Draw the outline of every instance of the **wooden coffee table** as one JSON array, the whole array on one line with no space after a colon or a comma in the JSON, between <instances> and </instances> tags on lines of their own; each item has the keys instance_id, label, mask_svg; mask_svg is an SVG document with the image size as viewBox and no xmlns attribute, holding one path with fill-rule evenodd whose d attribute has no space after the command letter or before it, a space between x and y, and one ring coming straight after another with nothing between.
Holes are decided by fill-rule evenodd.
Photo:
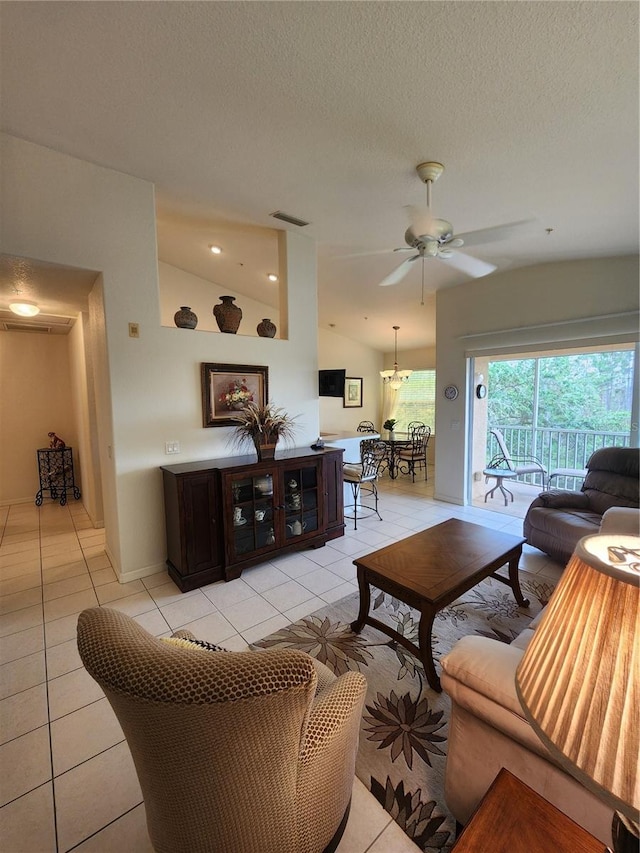
<instances>
[{"instance_id":1,"label":"wooden coffee table","mask_svg":"<svg viewBox=\"0 0 640 853\"><path fill-rule=\"evenodd\" d=\"M429 685L436 691L441 692L440 681L435 669L432 647L432 627L437 612L458 598L483 579L490 576L510 586L518 605L528 607L529 601L523 597L519 584L518 565L525 539L456 519L449 520L355 560L360 596L359 616L350 626L357 634L366 623L380 630L405 647L423 662ZM419 648L388 625L370 615L370 584L408 604L421 613L418 633ZM508 579L496 574L496 569L508 563Z\"/></svg>"}]
</instances>

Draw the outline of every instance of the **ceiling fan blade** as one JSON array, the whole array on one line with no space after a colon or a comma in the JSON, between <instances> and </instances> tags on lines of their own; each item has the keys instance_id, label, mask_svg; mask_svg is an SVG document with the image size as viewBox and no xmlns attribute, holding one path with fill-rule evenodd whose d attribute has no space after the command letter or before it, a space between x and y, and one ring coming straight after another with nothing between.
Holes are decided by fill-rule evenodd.
<instances>
[{"instance_id":1,"label":"ceiling fan blade","mask_svg":"<svg viewBox=\"0 0 640 853\"><path fill-rule=\"evenodd\" d=\"M379 286L388 286L397 284L408 272L411 263L421 256L418 254L404 261L397 267L379 283Z\"/></svg>"},{"instance_id":2,"label":"ceiling fan blade","mask_svg":"<svg viewBox=\"0 0 640 853\"><path fill-rule=\"evenodd\" d=\"M483 244L503 240L521 234L525 234L533 229L537 220L529 219L505 224L455 235L457 239L463 239L465 247Z\"/></svg>"},{"instance_id":3,"label":"ceiling fan blade","mask_svg":"<svg viewBox=\"0 0 640 853\"><path fill-rule=\"evenodd\" d=\"M461 252L455 252L449 257L438 257L439 260L463 272L472 277L477 278L485 276L491 273L497 269L495 265Z\"/></svg>"}]
</instances>

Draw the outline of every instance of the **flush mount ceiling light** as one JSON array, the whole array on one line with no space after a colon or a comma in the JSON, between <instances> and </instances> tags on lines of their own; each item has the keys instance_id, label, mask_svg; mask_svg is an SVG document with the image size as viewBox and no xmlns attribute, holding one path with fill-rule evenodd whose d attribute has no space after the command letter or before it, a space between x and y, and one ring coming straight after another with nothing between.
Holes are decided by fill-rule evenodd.
<instances>
[{"instance_id":1,"label":"flush mount ceiling light","mask_svg":"<svg viewBox=\"0 0 640 853\"><path fill-rule=\"evenodd\" d=\"M277 275L273 273L269 273L267 276L268 280L272 282L274 282L278 281L278 277Z\"/></svg>"},{"instance_id":2,"label":"flush mount ceiling light","mask_svg":"<svg viewBox=\"0 0 640 853\"><path fill-rule=\"evenodd\" d=\"M10 310L17 315L24 317L32 317L37 315L40 311L40 309L36 302L26 299L16 298L9 303Z\"/></svg>"},{"instance_id":3,"label":"flush mount ceiling light","mask_svg":"<svg viewBox=\"0 0 640 853\"><path fill-rule=\"evenodd\" d=\"M397 354L397 331L399 330L399 326L393 326L395 334L394 369L392 370L379 371L384 383L389 385L392 389L397 390L406 382L413 371L411 370L398 371Z\"/></svg>"},{"instance_id":4,"label":"flush mount ceiling light","mask_svg":"<svg viewBox=\"0 0 640 853\"><path fill-rule=\"evenodd\" d=\"M222 248L216 245L212 245L208 247L210 248L211 253L218 255L222 253Z\"/></svg>"}]
</instances>

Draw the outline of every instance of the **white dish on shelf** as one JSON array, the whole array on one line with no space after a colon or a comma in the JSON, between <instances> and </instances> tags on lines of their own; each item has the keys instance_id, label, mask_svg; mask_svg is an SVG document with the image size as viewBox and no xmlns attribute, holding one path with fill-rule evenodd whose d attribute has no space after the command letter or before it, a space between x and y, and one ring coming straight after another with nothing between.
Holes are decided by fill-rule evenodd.
<instances>
[{"instance_id":1,"label":"white dish on shelf","mask_svg":"<svg viewBox=\"0 0 640 853\"><path fill-rule=\"evenodd\" d=\"M243 518L238 521L234 521L234 526L242 526L246 524L247 523L247 519Z\"/></svg>"}]
</instances>

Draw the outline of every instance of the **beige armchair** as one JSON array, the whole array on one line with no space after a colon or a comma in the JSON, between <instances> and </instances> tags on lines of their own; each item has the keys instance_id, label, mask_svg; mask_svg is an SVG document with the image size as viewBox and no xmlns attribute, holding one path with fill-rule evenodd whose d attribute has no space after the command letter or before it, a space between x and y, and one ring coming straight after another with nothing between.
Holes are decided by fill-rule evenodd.
<instances>
[{"instance_id":1,"label":"beige armchair","mask_svg":"<svg viewBox=\"0 0 640 853\"><path fill-rule=\"evenodd\" d=\"M335 849L346 824L353 782L360 720L367 682L361 674L350 672L336 678L326 667L300 651L288 650L233 652L213 651L182 639L161 640L153 636L126 615L106 608L92 608L81 613L78 622L78 648L85 667L104 691L117 716L130 747L144 797L149 835L155 850L165 853L284 853L315 853Z\"/></svg>"}]
</instances>

